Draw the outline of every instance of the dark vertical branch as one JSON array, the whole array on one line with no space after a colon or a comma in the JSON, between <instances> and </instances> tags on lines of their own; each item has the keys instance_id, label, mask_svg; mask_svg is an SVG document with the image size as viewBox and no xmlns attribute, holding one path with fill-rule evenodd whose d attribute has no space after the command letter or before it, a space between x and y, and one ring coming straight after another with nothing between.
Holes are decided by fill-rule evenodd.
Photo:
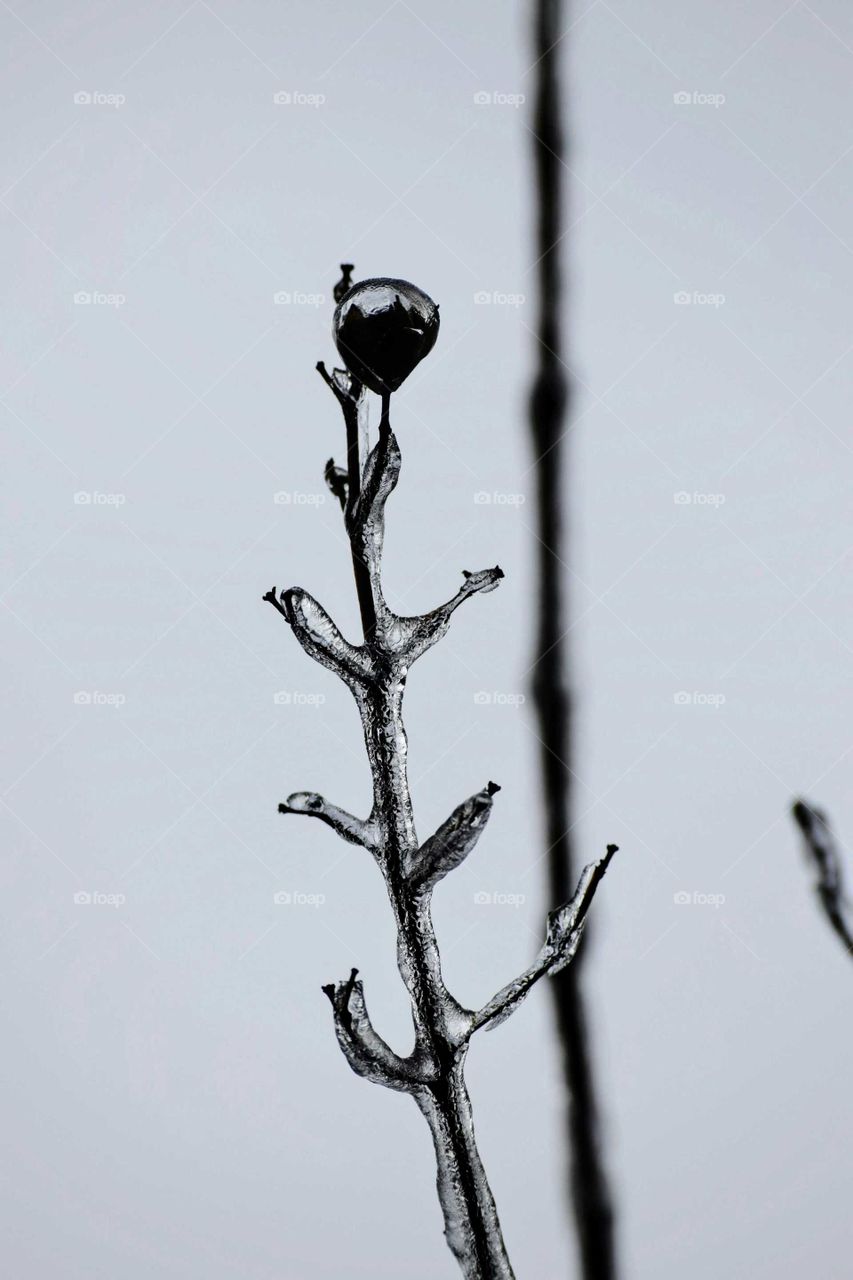
<instances>
[{"instance_id":1,"label":"dark vertical branch","mask_svg":"<svg viewBox=\"0 0 853 1280\"><path fill-rule=\"evenodd\" d=\"M840 939L848 953L853 955L853 910L845 893L841 855L826 814L803 801L797 801L792 808L792 814L802 834L805 853L816 874L815 892L830 926Z\"/></svg>"},{"instance_id":2,"label":"dark vertical branch","mask_svg":"<svg viewBox=\"0 0 853 1280\"><path fill-rule=\"evenodd\" d=\"M536 86L533 152L537 197L536 255L538 276L537 363L530 404L537 494L538 552L538 619L533 694L539 727L548 855L549 894L552 905L566 900L575 874L571 836L571 702L565 675L567 666L566 613L562 567L567 555L564 523L563 440L570 403L570 388L562 361L562 279L559 254L562 215L563 147L559 69L562 5L560 0L536 0L535 32ZM552 986L567 1089L572 1198L585 1280L612 1280L616 1272L611 1197L601 1155L597 1104L579 965L577 961L554 978Z\"/></svg>"}]
</instances>

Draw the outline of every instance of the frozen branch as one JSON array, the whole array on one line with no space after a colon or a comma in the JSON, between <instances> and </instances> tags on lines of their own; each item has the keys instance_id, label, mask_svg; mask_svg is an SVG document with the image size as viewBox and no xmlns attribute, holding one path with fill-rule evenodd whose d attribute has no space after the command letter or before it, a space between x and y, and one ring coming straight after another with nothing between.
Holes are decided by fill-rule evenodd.
<instances>
[{"instance_id":1,"label":"frozen branch","mask_svg":"<svg viewBox=\"0 0 853 1280\"><path fill-rule=\"evenodd\" d=\"M576 952L581 939L587 915L597 888L618 846L609 845L603 858L585 867L576 891L571 901L548 916L545 942L535 960L521 975L502 989L474 1016L468 1037L480 1028L494 1029L515 1012L540 978L557 974L569 964Z\"/></svg>"},{"instance_id":2,"label":"frozen branch","mask_svg":"<svg viewBox=\"0 0 853 1280\"><path fill-rule=\"evenodd\" d=\"M339 501L342 511L346 511L348 496L348 472L336 465L332 457L327 461L324 471L324 479L332 495Z\"/></svg>"},{"instance_id":3,"label":"frozen branch","mask_svg":"<svg viewBox=\"0 0 853 1280\"><path fill-rule=\"evenodd\" d=\"M297 814L317 818L329 826L346 841L372 850L376 849L377 839L375 825L371 819L362 820L333 804L326 801L323 796L313 792L298 792L290 795L285 802L279 804L279 814Z\"/></svg>"},{"instance_id":4,"label":"frozen branch","mask_svg":"<svg viewBox=\"0 0 853 1280\"><path fill-rule=\"evenodd\" d=\"M849 954L853 954L853 909L845 894L841 854L826 815L800 799L792 806L792 814L802 834L805 852L816 873L815 891L830 925L842 942Z\"/></svg>"},{"instance_id":5,"label":"frozen branch","mask_svg":"<svg viewBox=\"0 0 853 1280\"><path fill-rule=\"evenodd\" d=\"M465 859L477 843L492 810L493 796L501 789L496 783L489 781L485 788L458 806L449 817L417 851L408 870L410 887L419 892L429 890Z\"/></svg>"},{"instance_id":6,"label":"frozen branch","mask_svg":"<svg viewBox=\"0 0 853 1280\"><path fill-rule=\"evenodd\" d=\"M410 1091L423 1082L415 1064L409 1060L399 1057L375 1031L368 1015L364 999L363 984L357 980L358 969L353 969L348 980L324 986L323 990L332 1005L335 1029L339 1044L350 1066L355 1073L371 1081L399 1091Z\"/></svg>"},{"instance_id":7,"label":"frozen branch","mask_svg":"<svg viewBox=\"0 0 853 1280\"><path fill-rule=\"evenodd\" d=\"M361 458L367 447L367 429L365 391L362 382L346 369L335 368L330 376L321 360L316 368L337 399L342 410L346 433L347 451L347 466L345 483L342 472L330 459L325 472L327 484L340 499L343 492L342 506L348 528L361 493L362 469ZM365 639L372 637L376 624L375 606L366 561L352 542L352 564ZM342 264L342 277L335 289L335 298L339 302L350 282L351 264Z\"/></svg>"},{"instance_id":8,"label":"frozen branch","mask_svg":"<svg viewBox=\"0 0 853 1280\"><path fill-rule=\"evenodd\" d=\"M346 641L325 609L308 593L299 587L283 591L278 598L273 587L263 598L273 604L288 622L301 646L310 657L334 672L353 689L358 689L370 675L370 660L363 650Z\"/></svg>"},{"instance_id":9,"label":"frozen branch","mask_svg":"<svg viewBox=\"0 0 853 1280\"><path fill-rule=\"evenodd\" d=\"M463 584L454 596L447 602L424 615L396 619L400 648L405 650L407 661L412 663L441 639L448 629L452 615L463 602L475 594L491 592L497 588L504 574L498 565L491 568L475 572L463 571Z\"/></svg>"},{"instance_id":10,"label":"frozen branch","mask_svg":"<svg viewBox=\"0 0 853 1280\"><path fill-rule=\"evenodd\" d=\"M390 394L435 342L439 310L425 294L403 281L371 280L347 290L351 268L345 264L336 294L335 336L348 365L347 370L318 368L342 408L347 434L347 472L328 462L325 481L341 505L349 539L364 632L363 646L349 644L320 603L300 588L264 596L285 617L306 653L342 679L356 696L372 778L373 802L368 820L361 820L313 792L294 792L278 810L321 819L345 840L369 848L381 870L396 924L398 968L410 999L416 1046L408 1058L399 1057L376 1032L368 1016L356 969L346 981L324 987L333 1009L336 1037L352 1071L374 1082L411 1093L430 1125L437 1158L439 1191L448 1242L467 1280L513 1280L496 1210L475 1141L471 1105L463 1075L467 1043L475 1026L494 1025L516 1007L538 977L559 971L573 956L593 893L611 855L586 871L573 902L549 918L547 942L534 965L476 1015L463 1007L446 988L430 908L433 887L471 853L489 817L497 785L492 782L460 805L422 846L417 839L407 768L408 748L402 708L407 672L412 662L445 634L453 612L471 595L493 591L504 575L499 567L464 574L462 586L450 600L423 616L399 617L386 605L381 578L386 503L400 476L401 452L390 424ZM368 454L364 386L382 396L377 443Z\"/></svg>"}]
</instances>

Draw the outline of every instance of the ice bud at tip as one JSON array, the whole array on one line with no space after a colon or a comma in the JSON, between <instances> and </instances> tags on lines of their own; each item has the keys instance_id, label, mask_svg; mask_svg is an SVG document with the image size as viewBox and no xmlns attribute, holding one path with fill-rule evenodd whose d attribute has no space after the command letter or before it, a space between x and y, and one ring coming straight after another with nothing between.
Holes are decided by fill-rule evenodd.
<instances>
[{"instance_id":1,"label":"ice bud at tip","mask_svg":"<svg viewBox=\"0 0 853 1280\"><path fill-rule=\"evenodd\" d=\"M438 307L427 294L412 284L399 279L377 278L356 283L341 299L334 314L333 335L338 350L349 371L369 389L379 394L395 392L416 366L433 348L439 329Z\"/></svg>"}]
</instances>

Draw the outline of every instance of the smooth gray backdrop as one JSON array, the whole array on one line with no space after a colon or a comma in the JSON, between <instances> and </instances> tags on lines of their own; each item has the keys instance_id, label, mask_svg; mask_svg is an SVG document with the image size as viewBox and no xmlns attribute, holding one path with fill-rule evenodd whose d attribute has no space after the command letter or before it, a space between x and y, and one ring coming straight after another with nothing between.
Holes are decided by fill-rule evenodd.
<instances>
[{"instance_id":1,"label":"smooth gray backdrop","mask_svg":"<svg viewBox=\"0 0 853 1280\"><path fill-rule=\"evenodd\" d=\"M387 905L369 860L318 825L276 815L289 790L313 787L361 813L369 785L354 706L328 674L309 663L261 594L274 583L311 588L352 635L358 618L339 517L320 480L326 457L343 452L338 411L312 366L332 354L328 323L338 262L415 280L442 304L437 349L395 399L405 469L389 510L386 586L396 607L420 611L454 592L462 569L502 563L502 590L468 604L412 679L408 704L413 789L423 836L490 777L504 784L486 838L435 897L448 978L463 1001L481 1002L528 961L542 934L543 876L535 729L526 696L533 616L533 500L524 408L534 323L531 239L529 5L412 0L350 3L13 1L0 7L4 141L0 163L2 306L4 736L0 926L2 1252L5 1272L25 1280L339 1280L340 1276L432 1280L456 1274L441 1234L427 1130L412 1103L355 1079L336 1048L320 985L360 967L378 1028L403 1049L411 1037ZM611 840L623 848L597 900L589 979L626 1280L843 1278L849 1264L853 966L819 917L786 806L803 789L853 841L851 644L851 245L853 12L839 0L578 1L560 43L571 94L570 205L562 244L571 269L570 363L578 388L566 488L570 517L579 848L591 859ZM512 1022L474 1045L469 1069L481 1140L518 1277L559 1280L573 1265L562 1187L561 1089L546 991L540 989Z\"/></svg>"}]
</instances>

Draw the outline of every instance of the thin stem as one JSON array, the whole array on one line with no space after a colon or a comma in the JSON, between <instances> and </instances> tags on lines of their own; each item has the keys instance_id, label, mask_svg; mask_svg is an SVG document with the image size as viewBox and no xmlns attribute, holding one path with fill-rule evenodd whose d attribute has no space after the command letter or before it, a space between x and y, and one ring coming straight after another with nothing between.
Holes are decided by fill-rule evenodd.
<instances>
[{"instance_id":1,"label":"thin stem","mask_svg":"<svg viewBox=\"0 0 853 1280\"><path fill-rule=\"evenodd\" d=\"M792 814L802 834L806 855L816 873L815 892L830 926L841 941L849 955L853 955L853 910L845 892L842 857L826 813L801 799L792 806Z\"/></svg>"},{"instance_id":2,"label":"thin stem","mask_svg":"<svg viewBox=\"0 0 853 1280\"><path fill-rule=\"evenodd\" d=\"M363 421L366 411L363 387L353 379L352 396L343 406L347 443L348 496L345 515L349 527L352 523L360 496L362 460L360 454L361 438L364 433ZM365 643L369 642L374 635L377 623L375 606L368 567L355 549L355 544L351 541L353 570Z\"/></svg>"},{"instance_id":3,"label":"thin stem","mask_svg":"<svg viewBox=\"0 0 853 1280\"><path fill-rule=\"evenodd\" d=\"M418 848L406 765L407 745L402 710L404 676L391 665L364 699L365 742L373 765L374 801L373 816L380 834L385 879L398 930L398 964L411 998L417 1050L429 1068L430 1083L414 1096L429 1123L439 1159L439 1195L445 1219L445 1236L468 1280L512 1280L513 1274L506 1252L495 1204L475 1141L470 1104L463 1078L464 1051L460 1052L447 1013L454 1007L442 979L439 953L428 903L414 891L403 870Z\"/></svg>"},{"instance_id":4,"label":"thin stem","mask_svg":"<svg viewBox=\"0 0 853 1280\"><path fill-rule=\"evenodd\" d=\"M544 944L532 964L477 1013L462 1007L446 989L430 910L433 886L467 857L479 839L499 787L492 782L458 806L425 844L418 844L407 772L407 741L401 708L409 667L447 632L453 614L465 599L494 590L504 575L499 567L463 573L464 582L454 596L426 614L409 617L395 614L384 600L381 578L386 503L400 476L401 453L390 423L390 393L383 394L378 442L362 466L363 388L343 369L329 375L321 362L317 368L343 408L347 428L349 473L327 463L327 483L342 498L366 637L362 647L348 642L324 607L302 588L272 589L265 596L284 617L307 655L339 676L356 698L372 775L374 804L364 821L309 791L294 792L279 810L320 818L345 839L370 851L383 876L396 921L398 966L411 1001L416 1043L407 1058L397 1054L372 1025L356 969L347 980L323 987L332 1006L336 1038L352 1070L366 1079L411 1094L429 1122L436 1150L439 1194L445 1220L445 1235L467 1280L513 1280L493 1198L475 1142L472 1110L464 1079L464 1064L471 1035L478 1027L496 1026L518 1008L535 982L568 966L577 949L592 897L616 848L585 869L574 896L548 915Z\"/></svg>"},{"instance_id":5,"label":"thin stem","mask_svg":"<svg viewBox=\"0 0 853 1280\"><path fill-rule=\"evenodd\" d=\"M419 894L406 871L418 849L407 766L407 737L402 714L406 667L373 650L375 678L360 698L366 748L372 767L374 796L372 814L379 836L383 872L398 931L398 965L411 998L417 1052L424 1058L431 1082L414 1096L429 1123L439 1159L439 1195L445 1219L445 1235L468 1280L513 1280L493 1198L476 1145L470 1103L463 1079L464 1049L460 1052L448 1017L455 1005L444 984L428 895ZM383 395L379 434L390 432L390 392Z\"/></svg>"},{"instance_id":6,"label":"thin stem","mask_svg":"<svg viewBox=\"0 0 853 1280\"><path fill-rule=\"evenodd\" d=\"M539 603L533 690L541 743L541 766L546 815L549 893L553 906L569 897L574 877L571 825L571 699L564 680L568 663L562 566L567 558L562 513L565 502L563 470L565 427L570 391L561 354L562 281L558 244L562 235L562 193L563 145L558 61L563 30L561 0L537 0L535 30L537 79L533 154L537 187L537 259L539 291L537 370L531 394L530 418L536 462ZM601 1156L597 1106L584 1000L580 980L580 957L555 977L552 986L569 1102L568 1133L571 1158L570 1188L585 1280L612 1280L616 1273L611 1196Z\"/></svg>"}]
</instances>

